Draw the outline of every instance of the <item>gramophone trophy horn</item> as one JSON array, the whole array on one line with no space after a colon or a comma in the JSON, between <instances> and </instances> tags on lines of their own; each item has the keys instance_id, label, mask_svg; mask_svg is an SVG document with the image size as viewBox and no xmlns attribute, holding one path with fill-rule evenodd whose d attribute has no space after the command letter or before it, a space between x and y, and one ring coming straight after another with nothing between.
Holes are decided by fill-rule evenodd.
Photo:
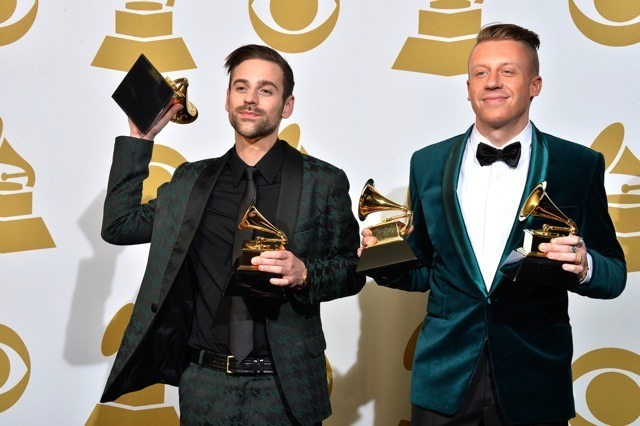
<instances>
[{"instance_id":1,"label":"gramophone trophy horn","mask_svg":"<svg viewBox=\"0 0 640 426\"><path fill-rule=\"evenodd\" d=\"M549 242L551 239L563 236L575 235L577 232L577 227L574 221L567 217L552 201L546 192L546 181L536 186L528 197L523 206L518 220L522 221L526 219L530 216L546 218L565 224L567 226L560 226L550 225L546 223L539 229L534 230L528 229L523 230L525 234L523 246L519 249L525 255L546 256L538 250L539 244Z\"/></svg>"},{"instance_id":2,"label":"gramophone trophy horn","mask_svg":"<svg viewBox=\"0 0 640 426\"><path fill-rule=\"evenodd\" d=\"M188 81L185 77L173 80L167 77L163 77L143 53L141 54L114 92L112 97L142 133L147 133L158 121L172 105L179 103L183 105L183 109L172 117L173 122L184 124L193 122L198 117L198 111L194 104L189 101L188 90Z\"/></svg>"},{"instance_id":3,"label":"gramophone trophy horn","mask_svg":"<svg viewBox=\"0 0 640 426\"><path fill-rule=\"evenodd\" d=\"M394 202L383 196L375 189L373 179L369 179L363 187L359 201L358 214L360 220L364 221L369 214L376 212L385 212L399 210L403 213L394 216L382 218L378 224L368 227L372 233L378 240L377 244L365 248L362 252L356 272L382 274L394 270L406 270L420 266L415 255L405 240L406 235L412 224L413 214L411 210L404 206Z\"/></svg>"},{"instance_id":4,"label":"gramophone trophy horn","mask_svg":"<svg viewBox=\"0 0 640 426\"><path fill-rule=\"evenodd\" d=\"M189 84L187 78L180 78L173 80L166 76L166 81L170 84L174 91L173 100L174 103L179 103L183 105L183 109L179 111L172 117L171 121L180 124L187 124L196 120L198 116L198 111L194 104L189 101L188 94L188 88Z\"/></svg>"},{"instance_id":5,"label":"gramophone trophy horn","mask_svg":"<svg viewBox=\"0 0 640 426\"><path fill-rule=\"evenodd\" d=\"M551 225L545 222L540 229L524 229L524 239L523 246L512 252L501 266L500 271L516 283L520 285L549 286L569 290L576 287L578 283L578 278L576 274L566 271L562 267L563 262L546 258L545 253L539 251L539 243L549 243L550 239L577 234L577 227L574 221L569 218L552 202L546 191L547 182L542 182L534 188L524 203L519 216L519 220L523 221L530 217L536 217L553 220L566 226Z\"/></svg>"},{"instance_id":6,"label":"gramophone trophy horn","mask_svg":"<svg viewBox=\"0 0 640 426\"><path fill-rule=\"evenodd\" d=\"M282 287L273 285L268 281L274 277L280 277L280 275L260 271L257 266L251 264L251 259L266 251L284 250L288 241L286 235L263 216L252 202L238 225L238 230L253 230L263 234L271 235L272 237L257 236L244 242L241 256L239 260L234 279L228 285L225 294L258 297L285 297Z\"/></svg>"}]
</instances>

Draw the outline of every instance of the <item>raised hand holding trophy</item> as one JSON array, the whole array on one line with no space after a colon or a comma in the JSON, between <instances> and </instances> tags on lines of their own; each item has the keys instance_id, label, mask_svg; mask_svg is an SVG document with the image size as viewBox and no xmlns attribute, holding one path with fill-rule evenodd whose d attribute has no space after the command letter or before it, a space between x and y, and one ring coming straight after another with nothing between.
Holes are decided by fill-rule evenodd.
<instances>
[{"instance_id":1,"label":"raised hand holding trophy","mask_svg":"<svg viewBox=\"0 0 640 426\"><path fill-rule=\"evenodd\" d=\"M373 179L369 179L364 186L359 201L358 212L360 221L364 221L370 213L383 211L400 210L404 213L390 217L382 218L381 222L368 228L378 240L377 244L365 248L362 252L356 271L367 274L373 273L378 275L382 275L391 271L412 269L420 266L418 260L405 239L407 232L411 227L413 218L411 210L384 197L375 190ZM405 218L406 224L400 221Z\"/></svg>"},{"instance_id":2,"label":"raised hand holding trophy","mask_svg":"<svg viewBox=\"0 0 640 426\"><path fill-rule=\"evenodd\" d=\"M188 94L188 81L185 77L172 80L168 77L163 77L160 73L142 53L111 96L141 132L146 134L173 104L182 104L183 108L172 117L171 121L181 124L191 123L197 119L198 111L194 104L189 101Z\"/></svg>"},{"instance_id":3,"label":"raised hand holding trophy","mask_svg":"<svg viewBox=\"0 0 640 426\"><path fill-rule=\"evenodd\" d=\"M271 238L261 236L245 241L235 274L234 278L227 287L224 295L238 296L269 297L284 298L284 288L270 284L269 280L274 277L280 277L280 275L261 271L250 262L252 258L258 256L265 251L286 250L287 236L267 220L257 209L253 203L251 203L239 224L238 230L251 229L266 234L276 236Z\"/></svg>"},{"instance_id":4,"label":"raised hand holding trophy","mask_svg":"<svg viewBox=\"0 0 640 426\"><path fill-rule=\"evenodd\" d=\"M578 278L576 274L566 271L562 267L563 262L546 258L545 252L540 252L538 247L542 243L549 243L553 238L575 235L578 229L574 221L566 216L552 201L546 192L546 180L535 187L524 203L519 216L519 220L523 221L532 216L550 219L561 223L567 226L557 226L544 223L540 229L525 229L523 246L517 249L505 262L500 270L517 283L550 285L567 289L574 287L578 284Z\"/></svg>"}]
</instances>

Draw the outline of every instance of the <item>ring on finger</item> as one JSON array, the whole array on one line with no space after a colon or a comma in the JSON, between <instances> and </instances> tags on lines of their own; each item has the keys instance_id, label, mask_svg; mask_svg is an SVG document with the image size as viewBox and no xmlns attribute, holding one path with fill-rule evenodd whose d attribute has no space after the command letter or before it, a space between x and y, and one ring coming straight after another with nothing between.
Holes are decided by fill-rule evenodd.
<instances>
[{"instance_id":1,"label":"ring on finger","mask_svg":"<svg viewBox=\"0 0 640 426\"><path fill-rule=\"evenodd\" d=\"M577 249L578 248L574 245L572 245L570 249L572 253L576 253Z\"/></svg>"},{"instance_id":2,"label":"ring on finger","mask_svg":"<svg viewBox=\"0 0 640 426\"><path fill-rule=\"evenodd\" d=\"M582 247L584 245L584 241L582 237L578 237L580 238L579 241L576 245L578 247Z\"/></svg>"},{"instance_id":3,"label":"ring on finger","mask_svg":"<svg viewBox=\"0 0 640 426\"><path fill-rule=\"evenodd\" d=\"M578 264L581 264L582 262L582 257L580 253L575 253L576 255L576 262L574 263Z\"/></svg>"}]
</instances>

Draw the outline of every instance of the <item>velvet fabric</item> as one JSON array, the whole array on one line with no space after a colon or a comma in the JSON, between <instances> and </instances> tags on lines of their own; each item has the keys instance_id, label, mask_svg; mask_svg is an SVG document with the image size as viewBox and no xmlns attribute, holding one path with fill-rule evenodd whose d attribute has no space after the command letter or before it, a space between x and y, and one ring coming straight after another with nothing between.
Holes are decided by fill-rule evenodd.
<instances>
[{"instance_id":1,"label":"velvet fabric","mask_svg":"<svg viewBox=\"0 0 640 426\"><path fill-rule=\"evenodd\" d=\"M572 391L571 364L573 351L571 327L568 314L568 291L553 287L553 282L542 282L529 286L518 286L498 271L488 292L468 237L456 192L459 174L469 130L465 133L414 152L411 160L410 175L411 208L414 213L414 230L407 239L416 254L426 266L399 277L377 278L379 284L411 291L429 292L427 312L417 343L412 371L411 402L421 407L446 414L453 414L458 410L486 342L494 376L498 401L507 419L515 423L542 423L568 420L575 415ZM534 125L530 166L520 205L539 182L547 181L547 192L559 209L575 221L593 259L593 274L590 283L575 289L575 293L594 298L614 298L623 291L626 281L626 264L608 212L604 183L604 157L588 148L542 133ZM502 258L502 263L511 252L521 246L524 228L538 229L544 221L533 217L521 222L516 215Z\"/></svg>"}]
</instances>

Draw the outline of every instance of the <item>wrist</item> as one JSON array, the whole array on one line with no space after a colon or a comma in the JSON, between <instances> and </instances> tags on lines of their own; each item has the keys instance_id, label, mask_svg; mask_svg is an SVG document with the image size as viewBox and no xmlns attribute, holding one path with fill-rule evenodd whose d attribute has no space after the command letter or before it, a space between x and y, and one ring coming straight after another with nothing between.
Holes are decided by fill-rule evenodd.
<instances>
[{"instance_id":1,"label":"wrist","mask_svg":"<svg viewBox=\"0 0 640 426\"><path fill-rule=\"evenodd\" d=\"M589 270L588 266L586 267L585 267L583 272L579 277L579 284L583 284L588 276Z\"/></svg>"}]
</instances>

